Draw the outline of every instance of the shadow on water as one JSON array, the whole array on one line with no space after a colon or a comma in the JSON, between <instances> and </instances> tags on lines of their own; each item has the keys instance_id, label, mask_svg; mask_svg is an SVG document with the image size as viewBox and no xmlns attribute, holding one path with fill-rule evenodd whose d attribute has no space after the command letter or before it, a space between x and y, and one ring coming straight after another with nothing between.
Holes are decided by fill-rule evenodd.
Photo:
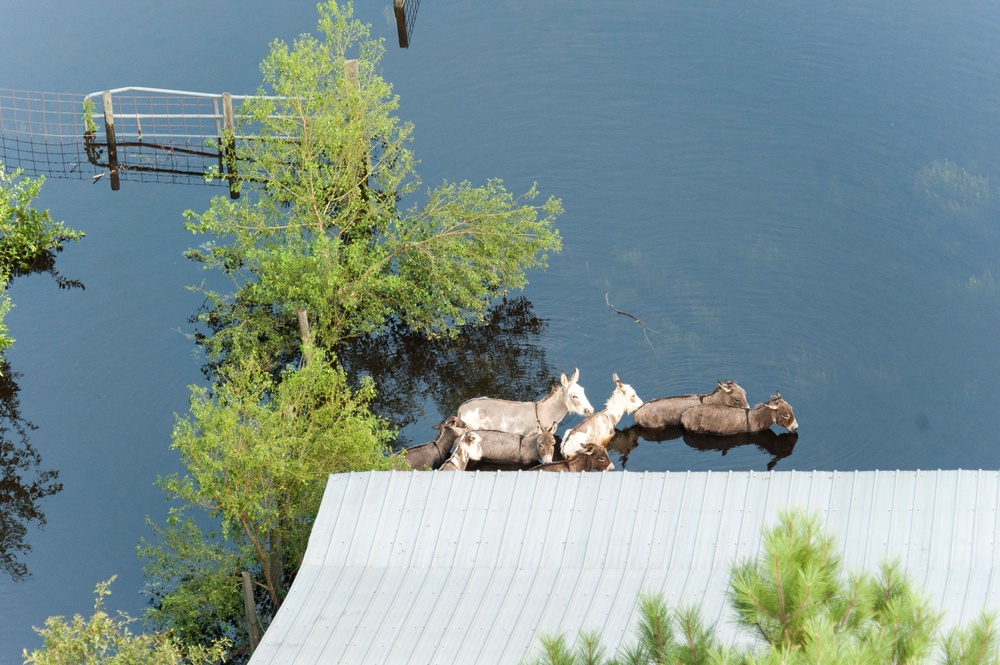
<instances>
[{"instance_id":1,"label":"shadow on water","mask_svg":"<svg viewBox=\"0 0 1000 665\"><path fill-rule=\"evenodd\" d=\"M41 459L28 440L28 434L37 427L21 416L19 409L19 386L15 380L22 375L11 370L5 359L0 365L0 462L0 569L16 581L21 581L30 576L26 564L20 559L32 549L25 539L30 523L40 527L45 524L45 516L36 504L42 499L62 491L62 484L57 482L58 471L52 470L38 471Z\"/></svg>"},{"instance_id":2,"label":"shadow on water","mask_svg":"<svg viewBox=\"0 0 1000 665\"><path fill-rule=\"evenodd\" d=\"M627 468L628 458L631 452L637 448L642 440L659 443L665 441L680 439L691 448L701 451L719 451L724 456L732 449L739 446L752 445L771 457L766 466L767 470L772 470L779 461L791 455L798 438L798 434L789 432L777 433L770 429L761 431L722 436L687 432L682 427L670 427L654 430L634 425L623 430L616 430L615 435L608 445L609 451L618 453L621 469Z\"/></svg>"},{"instance_id":3,"label":"shadow on water","mask_svg":"<svg viewBox=\"0 0 1000 665\"><path fill-rule=\"evenodd\" d=\"M401 430L424 416L425 403L432 402L441 414L454 414L461 403L472 397L487 396L516 400L537 400L546 394L558 375L547 363L541 338L548 324L535 315L532 303L523 297L501 300L491 308L481 325L468 326L454 339L429 339L401 328L395 328L380 336L358 340L338 352L338 358L351 376L370 375L375 381L379 396L372 410ZM396 446L409 445L408 441L400 440Z\"/></svg>"}]
</instances>

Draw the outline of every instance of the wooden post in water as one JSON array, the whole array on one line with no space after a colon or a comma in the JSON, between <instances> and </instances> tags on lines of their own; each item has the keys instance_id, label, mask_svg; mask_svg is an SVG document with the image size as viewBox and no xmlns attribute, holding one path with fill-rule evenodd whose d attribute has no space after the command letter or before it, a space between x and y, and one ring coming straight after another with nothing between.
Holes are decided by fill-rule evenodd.
<instances>
[{"instance_id":1,"label":"wooden post in water","mask_svg":"<svg viewBox=\"0 0 1000 665\"><path fill-rule=\"evenodd\" d=\"M120 187L116 140L114 124L112 97L110 91L103 91L103 105L104 117L108 150L108 164L110 175L111 191L118 191Z\"/></svg>"},{"instance_id":2,"label":"wooden post in water","mask_svg":"<svg viewBox=\"0 0 1000 665\"><path fill-rule=\"evenodd\" d=\"M237 199L240 195L237 185L237 178L235 148L235 140L234 117L232 101L232 95L225 91L222 95L222 100L224 127L224 132L222 144L223 148L223 159L228 180L231 199Z\"/></svg>"},{"instance_id":3,"label":"wooden post in water","mask_svg":"<svg viewBox=\"0 0 1000 665\"><path fill-rule=\"evenodd\" d=\"M399 46L402 48L408 48L408 39L406 27L405 4L405 0L394 0L394 9L397 27Z\"/></svg>"}]
</instances>

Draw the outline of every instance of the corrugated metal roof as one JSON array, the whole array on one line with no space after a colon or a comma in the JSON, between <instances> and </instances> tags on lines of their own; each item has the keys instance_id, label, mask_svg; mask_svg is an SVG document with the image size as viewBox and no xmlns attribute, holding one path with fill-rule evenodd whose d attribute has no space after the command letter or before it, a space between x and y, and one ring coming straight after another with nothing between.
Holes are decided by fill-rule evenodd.
<instances>
[{"instance_id":1,"label":"corrugated metal roof","mask_svg":"<svg viewBox=\"0 0 1000 665\"><path fill-rule=\"evenodd\" d=\"M946 611L946 624L968 622L985 606L998 606L997 538L999 529L1000 471L910 471L816 472L560 473L497 472L493 473L377 472L331 475L297 580L251 661L252 665L338 663L517 663L536 652L539 635L563 632L572 640L579 628L598 630L610 651L631 642L638 592L660 590L670 605L698 603L723 640L740 641L725 602L731 562L758 554L763 527L773 524L780 509L797 506L819 514L828 532L837 537L847 570L863 568L873 571L886 557L899 558L909 574Z\"/></svg>"}]
</instances>

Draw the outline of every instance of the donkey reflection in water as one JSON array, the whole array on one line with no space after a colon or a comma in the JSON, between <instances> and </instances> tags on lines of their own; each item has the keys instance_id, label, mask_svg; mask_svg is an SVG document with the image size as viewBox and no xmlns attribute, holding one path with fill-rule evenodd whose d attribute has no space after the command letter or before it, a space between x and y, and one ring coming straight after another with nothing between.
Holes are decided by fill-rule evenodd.
<instances>
[{"instance_id":1,"label":"donkey reflection in water","mask_svg":"<svg viewBox=\"0 0 1000 665\"><path fill-rule=\"evenodd\" d=\"M559 385L555 386L547 396L536 402L521 402L483 397L471 399L463 403L458 410L458 417L466 423L471 430L494 430L525 436L546 430L554 423L558 423L570 412L586 416L593 413L593 408L587 399L583 387L578 384L579 372L578 367L569 379L562 373Z\"/></svg>"},{"instance_id":2,"label":"donkey reflection in water","mask_svg":"<svg viewBox=\"0 0 1000 665\"><path fill-rule=\"evenodd\" d=\"M564 458L568 460L581 451L586 444L596 444L604 446L614 437L616 426L625 413L631 413L642 406L643 402L630 385L622 383L615 372L612 377L616 387L606 404L605 409L586 418L580 424L566 432L561 443L561 451Z\"/></svg>"}]
</instances>

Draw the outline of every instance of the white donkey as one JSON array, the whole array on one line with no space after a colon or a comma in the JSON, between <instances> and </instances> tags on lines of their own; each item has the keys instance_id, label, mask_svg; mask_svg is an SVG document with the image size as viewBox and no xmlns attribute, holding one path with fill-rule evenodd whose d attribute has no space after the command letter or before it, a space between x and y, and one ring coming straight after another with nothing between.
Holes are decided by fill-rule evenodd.
<instances>
[{"instance_id":1,"label":"white donkey","mask_svg":"<svg viewBox=\"0 0 1000 665\"><path fill-rule=\"evenodd\" d=\"M565 374L561 375L560 384L555 386L547 396L536 402L521 402L482 397L466 401L458 409L458 417L466 423L471 430L495 430L525 436L550 429L564 418L568 412L588 416L593 413L593 408L587 398L583 387L578 384L579 372L578 367L568 380Z\"/></svg>"},{"instance_id":2,"label":"white donkey","mask_svg":"<svg viewBox=\"0 0 1000 665\"><path fill-rule=\"evenodd\" d=\"M630 385L622 383L616 373L612 377L617 386L606 403L605 409L586 418L575 427L566 431L561 444L561 451L564 458L569 459L576 455L587 444L607 445L614 435L616 426L626 412L631 414L644 404Z\"/></svg>"}]
</instances>

